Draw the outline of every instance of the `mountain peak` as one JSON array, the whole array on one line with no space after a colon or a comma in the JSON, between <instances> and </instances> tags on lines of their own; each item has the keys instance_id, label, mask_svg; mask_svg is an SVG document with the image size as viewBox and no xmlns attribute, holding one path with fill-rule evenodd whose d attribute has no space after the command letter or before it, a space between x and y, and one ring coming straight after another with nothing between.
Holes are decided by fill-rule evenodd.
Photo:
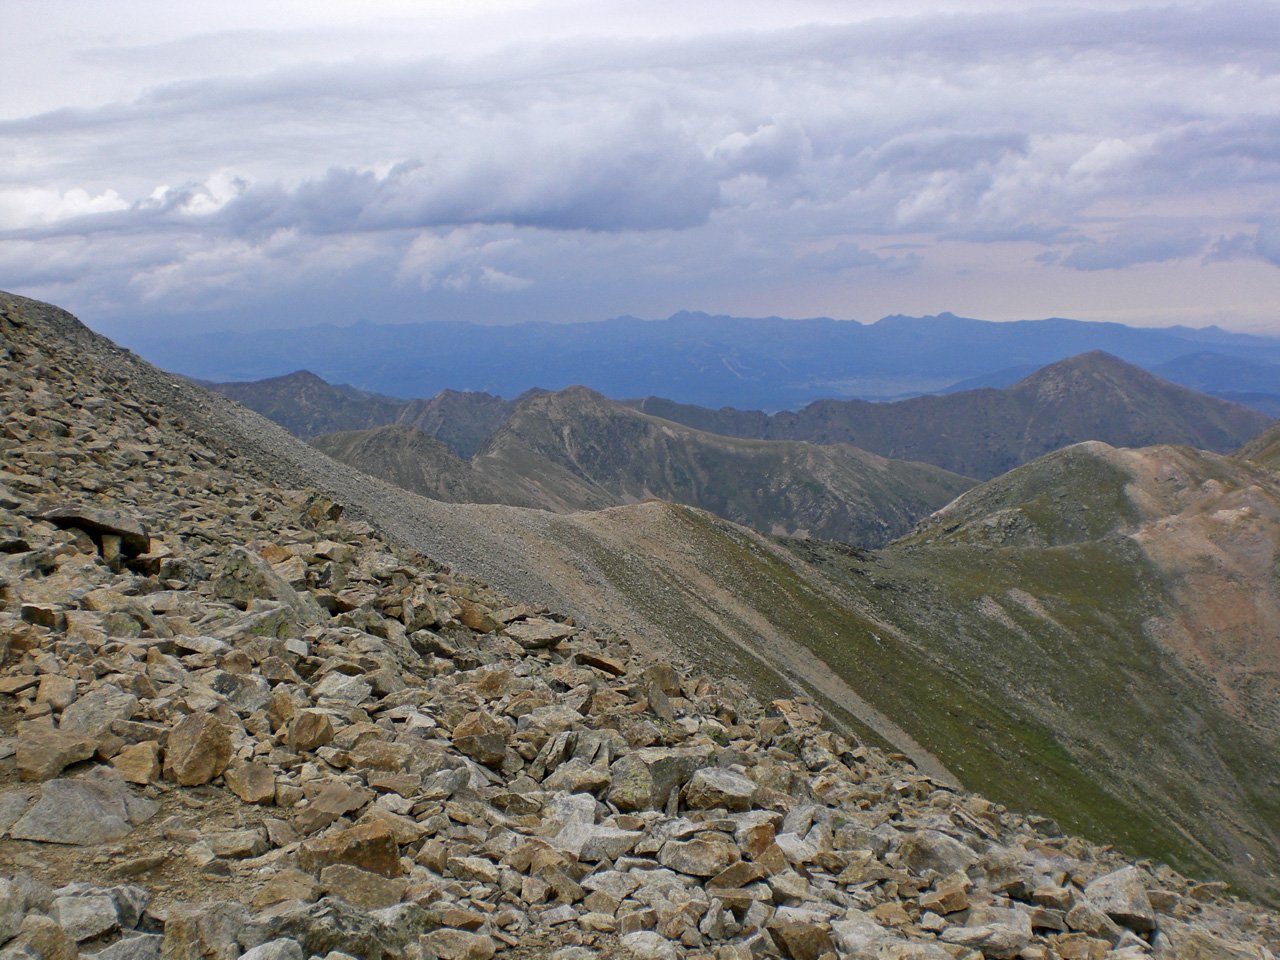
<instances>
[{"instance_id":1,"label":"mountain peak","mask_svg":"<svg viewBox=\"0 0 1280 960\"><path fill-rule=\"evenodd\" d=\"M1113 387L1122 385L1145 389L1157 389L1163 387L1184 390L1108 352L1098 349L1075 355L1043 367L1014 384L1011 390L1020 391L1031 389L1055 389L1069 385L1074 389L1083 389L1085 384L1107 383Z\"/></svg>"}]
</instances>

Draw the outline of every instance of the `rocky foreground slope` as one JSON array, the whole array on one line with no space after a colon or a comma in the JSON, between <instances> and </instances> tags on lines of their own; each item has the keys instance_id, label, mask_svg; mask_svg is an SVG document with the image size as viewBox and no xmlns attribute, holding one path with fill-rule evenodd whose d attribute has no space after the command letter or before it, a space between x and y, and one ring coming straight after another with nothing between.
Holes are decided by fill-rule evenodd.
<instances>
[{"instance_id":1,"label":"rocky foreground slope","mask_svg":"<svg viewBox=\"0 0 1280 960\"><path fill-rule=\"evenodd\" d=\"M758 706L733 687L653 660L620 639L498 595L388 541L327 497L258 480L180 414L67 338L28 302L7 297L0 306L0 448L0 615L5 643L0 690L0 874L0 957L137 957L557 957L842 958L1270 958L1280 938L1276 916L1153 864L1132 862L920 775L896 758L821 729L821 714L800 700Z\"/></svg>"}]
</instances>

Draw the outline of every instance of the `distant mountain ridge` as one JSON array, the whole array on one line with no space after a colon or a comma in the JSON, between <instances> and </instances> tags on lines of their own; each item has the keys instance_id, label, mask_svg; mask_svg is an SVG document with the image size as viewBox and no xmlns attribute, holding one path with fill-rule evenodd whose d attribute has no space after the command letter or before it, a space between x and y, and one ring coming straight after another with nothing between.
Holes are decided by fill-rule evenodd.
<instances>
[{"instance_id":1,"label":"distant mountain ridge","mask_svg":"<svg viewBox=\"0 0 1280 960\"><path fill-rule=\"evenodd\" d=\"M944 313L929 317L890 316L871 324L829 319L745 318L682 312L663 320L616 319L591 323L484 326L447 321L398 325L362 324L153 337L130 344L147 359L175 372L214 381L257 380L304 367L327 381L391 396L410 397L445 389L489 393L511 400L531 388L561 389L579 383L615 399L654 395L705 406L786 411L823 398L890 397L939 391L957 382L1020 366L1036 368L1098 348L1145 368L1206 351L1251 362L1280 363L1280 339L1182 327L1148 328L1061 319L991 322Z\"/></svg>"},{"instance_id":2,"label":"distant mountain ridge","mask_svg":"<svg viewBox=\"0 0 1280 960\"><path fill-rule=\"evenodd\" d=\"M989 478L1067 444L1095 438L1121 447L1180 442L1221 453L1234 449L1271 425L1269 415L1168 383L1108 355L1096 352L1048 366L1016 380L1009 388L983 388L885 403L821 400L798 411L773 414L728 408L714 410L655 397L624 402L627 406L702 431L740 438L846 443L890 458L922 461L969 477ZM490 394L444 391L428 399L403 401L327 384L306 370L284 377L249 383L204 384L270 417L303 438L395 424L416 427L443 443L462 460L473 456L490 440L525 399L548 392L535 390L512 402Z\"/></svg>"},{"instance_id":3,"label":"distant mountain ridge","mask_svg":"<svg viewBox=\"0 0 1280 960\"><path fill-rule=\"evenodd\" d=\"M552 393L531 393L516 404L510 416L479 452L467 461L405 423L312 438L312 445L340 461L425 496L452 502L498 503L564 512L604 508L654 498L692 505L767 533L813 536L865 545L878 545L907 532L916 521L972 485L971 480L926 464L886 459L843 444L828 445L723 437L645 415L580 386Z\"/></svg>"},{"instance_id":4,"label":"distant mountain ridge","mask_svg":"<svg viewBox=\"0 0 1280 960\"><path fill-rule=\"evenodd\" d=\"M1234 449L1269 426L1272 419L1261 413L1169 383L1102 351L1094 351L1046 366L1005 389L989 388L883 403L854 400L820 400L798 411L767 415L759 411L709 410L653 397L629 404L654 415L716 433L764 439L806 440L818 443L845 443L889 457L927 462L961 474L987 479L1076 441L1099 440L1118 446L1146 446L1159 443L1185 444L1222 453Z\"/></svg>"},{"instance_id":5,"label":"distant mountain ridge","mask_svg":"<svg viewBox=\"0 0 1280 960\"><path fill-rule=\"evenodd\" d=\"M498 429L516 405L490 394L445 390L430 398L410 400L393 399L344 385L331 385L310 371L302 370L283 376L257 381L219 383L200 381L201 385L238 402L280 424L296 436L305 439L325 434L367 429L395 424L416 428L443 443L461 458L472 456Z\"/></svg>"},{"instance_id":6,"label":"distant mountain ridge","mask_svg":"<svg viewBox=\"0 0 1280 960\"><path fill-rule=\"evenodd\" d=\"M405 405L404 401L384 397L344 385L331 384L308 370L299 370L289 374L256 381L225 383L200 381L201 385L224 395L275 421L298 437L305 438L323 433L374 427L396 420Z\"/></svg>"}]
</instances>

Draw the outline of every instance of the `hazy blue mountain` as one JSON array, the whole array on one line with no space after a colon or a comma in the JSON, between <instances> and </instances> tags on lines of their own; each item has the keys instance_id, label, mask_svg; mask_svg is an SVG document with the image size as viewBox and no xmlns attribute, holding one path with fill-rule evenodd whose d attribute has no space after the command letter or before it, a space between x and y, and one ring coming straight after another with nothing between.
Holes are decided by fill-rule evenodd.
<instances>
[{"instance_id":1,"label":"hazy blue mountain","mask_svg":"<svg viewBox=\"0 0 1280 960\"><path fill-rule=\"evenodd\" d=\"M643 321L628 316L593 323L487 326L447 321L393 326L364 322L351 325L158 336L128 344L147 359L176 372L212 380L257 380L305 368L326 380L394 396L429 396L443 389L485 392L510 399L535 386L555 390L580 383L615 399L653 395L706 406L791 409L820 398L880 397L939 391L956 382L1018 367L1034 368L1098 348L1145 368L1208 349L1219 355L1280 364L1280 339L1187 328L1142 329L1116 324L1054 319L996 323L944 314L928 317L891 316L871 324L829 319L740 318L681 312L665 320Z\"/></svg>"}]
</instances>

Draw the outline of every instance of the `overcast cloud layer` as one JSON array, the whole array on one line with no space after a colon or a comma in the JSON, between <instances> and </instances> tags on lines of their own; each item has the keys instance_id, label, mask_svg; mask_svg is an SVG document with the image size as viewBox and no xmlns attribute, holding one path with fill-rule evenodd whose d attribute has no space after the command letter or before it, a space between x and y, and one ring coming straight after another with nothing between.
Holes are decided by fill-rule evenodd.
<instances>
[{"instance_id":1,"label":"overcast cloud layer","mask_svg":"<svg viewBox=\"0 0 1280 960\"><path fill-rule=\"evenodd\" d=\"M1280 333L1280 7L1271 2L1046 5L990 2L706 4L547 2L221 5L196 13L160 3L0 2L7 61L0 101L0 287L66 304L103 330L134 333L173 323L294 325L322 320L587 320L622 314L661 316L681 308L754 315L875 317L946 310L993 319L1062 315L1140 323L1208 323Z\"/></svg>"}]
</instances>

